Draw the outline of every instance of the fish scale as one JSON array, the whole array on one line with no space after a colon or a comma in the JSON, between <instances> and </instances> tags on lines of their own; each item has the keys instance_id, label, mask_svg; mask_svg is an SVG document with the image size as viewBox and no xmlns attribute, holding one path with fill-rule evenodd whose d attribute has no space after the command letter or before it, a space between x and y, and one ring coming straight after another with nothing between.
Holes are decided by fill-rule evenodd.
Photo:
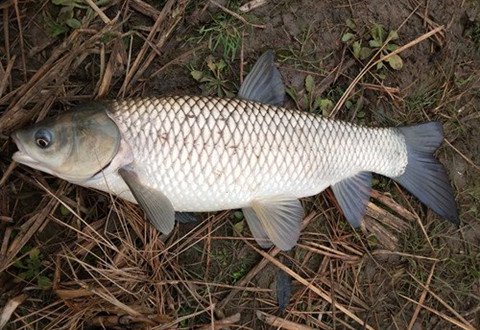
<instances>
[{"instance_id":1,"label":"fish scale","mask_svg":"<svg viewBox=\"0 0 480 330\"><path fill-rule=\"evenodd\" d=\"M255 198L274 195L284 195L296 198L310 196L343 179L362 171L372 171L389 176L400 176L406 164L406 152L404 138L394 129L370 129L327 119L308 113L240 99L226 99L211 97L184 97L135 99L111 102L109 107L112 119L116 122L124 138L130 146L136 161L145 171L144 183L164 192L178 211L211 211L246 207Z\"/></svg>"}]
</instances>

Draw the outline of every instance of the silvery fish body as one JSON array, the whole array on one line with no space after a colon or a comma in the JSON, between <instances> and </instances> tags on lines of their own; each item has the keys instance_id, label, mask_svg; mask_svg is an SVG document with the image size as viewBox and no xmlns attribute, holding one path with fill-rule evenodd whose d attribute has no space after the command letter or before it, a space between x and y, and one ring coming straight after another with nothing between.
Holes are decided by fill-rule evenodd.
<instances>
[{"instance_id":1,"label":"silvery fish body","mask_svg":"<svg viewBox=\"0 0 480 330\"><path fill-rule=\"evenodd\" d=\"M163 233L171 233L179 212L199 212L241 208L254 238L263 247L274 245L284 250L290 250L298 240L304 213L299 198L315 195L330 186L346 218L352 226L359 227L371 192L372 172L387 176L397 181L438 214L454 223L459 223L452 189L444 168L432 155L443 140L441 124L434 122L395 128L369 128L323 118L312 113L290 110L282 107L285 92L281 77L273 62L273 54L267 51L256 63L239 90L238 98L226 99L210 97L187 96L154 98L142 98L85 105L75 110L15 132L12 136L20 150L12 156L14 160L77 184L102 190L140 204L152 224Z\"/></svg>"},{"instance_id":2,"label":"silvery fish body","mask_svg":"<svg viewBox=\"0 0 480 330\"><path fill-rule=\"evenodd\" d=\"M407 161L405 138L395 129L359 127L348 123L329 120L312 114L239 99L225 99L205 97L169 97L114 101L107 105L109 115L117 124L130 155L138 166L140 178L144 183L162 191L172 203L176 211L212 211L247 207L254 199L281 195L298 198L317 194L329 186L363 171L375 172L392 178L403 174ZM99 175L85 185L120 195L134 202L135 200L121 177L113 170L106 175Z\"/></svg>"}]
</instances>

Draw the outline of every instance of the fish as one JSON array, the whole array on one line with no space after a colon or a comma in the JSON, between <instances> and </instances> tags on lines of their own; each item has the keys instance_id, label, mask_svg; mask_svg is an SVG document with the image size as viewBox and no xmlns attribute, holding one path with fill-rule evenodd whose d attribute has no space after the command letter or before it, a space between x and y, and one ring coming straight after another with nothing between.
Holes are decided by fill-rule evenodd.
<instances>
[{"instance_id":1,"label":"fish","mask_svg":"<svg viewBox=\"0 0 480 330\"><path fill-rule=\"evenodd\" d=\"M236 97L184 96L149 97L87 102L65 112L14 132L11 136L19 149L13 156L14 161L82 186L103 191L140 205L151 224L163 234L169 234L174 229L176 214L188 214L192 212L212 212L230 209L241 209L254 239L263 248L275 246L284 251L292 249L298 243L304 211L300 199L318 194L330 186L345 217L353 228L360 227L370 197L373 173L389 177L401 185L442 218L459 225L459 216L453 192L445 167L433 156L443 140L442 124L435 121L400 127L369 127L327 118L317 114L283 107L285 90L281 75L275 64L273 51L268 50L258 59L242 84Z\"/></svg>"}]
</instances>

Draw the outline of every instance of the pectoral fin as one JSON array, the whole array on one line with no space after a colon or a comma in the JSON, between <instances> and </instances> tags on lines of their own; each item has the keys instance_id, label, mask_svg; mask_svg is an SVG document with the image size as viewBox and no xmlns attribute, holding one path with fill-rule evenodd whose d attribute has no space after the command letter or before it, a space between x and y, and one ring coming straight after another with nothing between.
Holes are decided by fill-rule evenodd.
<instances>
[{"instance_id":1,"label":"pectoral fin","mask_svg":"<svg viewBox=\"0 0 480 330\"><path fill-rule=\"evenodd\" d=\"M365 213L371 192L371 186L372 176L370 172L361 172L354 176L341 181L332 186L332 189L337 200L347 220L354 228L358 228Z\"/></svg>"},{"instance_id":2,"label":"pectoral fin","mask_svg":"<svg viewBox=\"0 0 480 330\"><path fill-rule=\"evenodd\" d=\"M278 196L274 197L257 199L252 202L251 206L264 231L272 243L280 249L285 251L289 250L295 246L300 235L301 224L304 214L303 208L299 200L283 196ZM247 220L250 217L246 216ZM258 228L251 231L258 230Z\"/></svg>"},{"instance_id":3,"label":"pectoral fin","mask_svg":"<svg viewBox=\"0 0 480 330\"><path fill-rule=\"evenodd\" d=\"M138 203L144 211L152 225L163 234L168 234L173 230L175 222L175 212L172 204L168 198L161 192L144 185L140 181L137 174L133 168L129 167L119 168L118 172L130 189L133 195Z\"/></svg>"}]
</instances>

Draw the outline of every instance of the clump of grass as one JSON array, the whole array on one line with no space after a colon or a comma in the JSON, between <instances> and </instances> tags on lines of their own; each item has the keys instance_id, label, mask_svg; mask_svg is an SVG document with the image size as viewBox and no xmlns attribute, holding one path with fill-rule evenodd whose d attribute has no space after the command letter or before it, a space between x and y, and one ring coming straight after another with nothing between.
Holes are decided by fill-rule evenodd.
<instances>
[{"instance_id":1,"label":"clump of grass","mask_svg":"<svg viewBox=\"0 0 480 330\"><path fill-rule=\"evenodd\" d=\"M311 70L321 74L325 72L325 68L323 64L333 54L329 53L320 59L317 59L318 55L318 47L315 41L314 35L315 31L310 24L307 26L302 28L301 32L297 38L295 38L295 43L287 48L278 50L277 55L279 62L291 65L296 68L307 70Z\"/></svg>"},{"instance_id":2,"label":"clump of grass","mask_svg":"<svg viewBox=\"0 0 480 330\"><path fill-rule=\"evenodd\" d=\"M224 58L228 60L233 60L237 54L241 45L243 25L238 20L223 12L220 12L212 15L212 21L208 24L201 27L198 31L198 36L191 38L197 42L202 42L207 41L209 49L212 51L220 50L222 53Z\"/></svg>"}]
</instances>

